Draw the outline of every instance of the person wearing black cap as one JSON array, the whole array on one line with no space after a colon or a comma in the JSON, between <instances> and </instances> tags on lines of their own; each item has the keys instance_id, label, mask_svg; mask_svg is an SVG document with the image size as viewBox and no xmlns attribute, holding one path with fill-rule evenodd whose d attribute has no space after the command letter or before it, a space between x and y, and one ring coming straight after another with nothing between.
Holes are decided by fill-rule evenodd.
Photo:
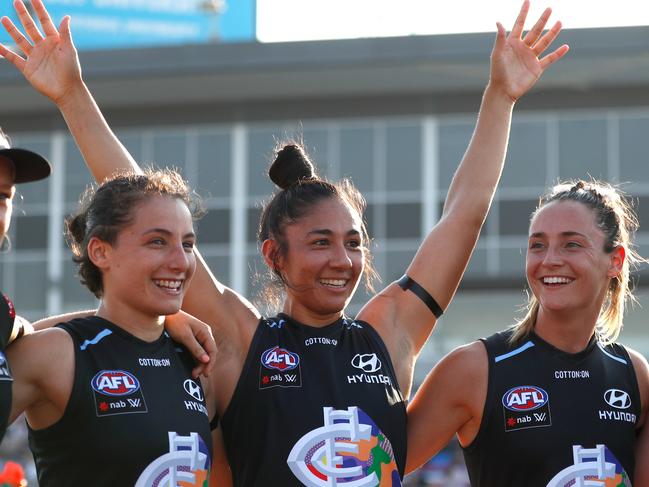
<instances>
[{"instance_id":1,"label":"person wearing black cap","mask_svg":"<svg viewBox=\"0 0 649 487\"><path fill-rule=\"evenodd\" d=\"M51 166L45 158L34 152L28 150L10 147L9 139L0 128L0 241L3 241L10 225L12 210L12 203L15 192L15 184L32 182L46 178L51 173ZM11 403L11 394L12 376L4 352L7 345L31 328L31 324L26 320L16 315L15 309L10 299L0 292L0 358L0 442L6 430Z\"/></svg>"}]
</instances>

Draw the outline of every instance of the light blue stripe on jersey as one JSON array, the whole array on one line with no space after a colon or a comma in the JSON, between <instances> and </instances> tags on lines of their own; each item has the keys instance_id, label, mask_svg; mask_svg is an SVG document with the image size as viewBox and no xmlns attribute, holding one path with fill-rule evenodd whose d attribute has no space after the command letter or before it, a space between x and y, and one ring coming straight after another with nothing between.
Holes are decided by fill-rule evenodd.
<instances>
[{"instance_id":1,"label":"light blue stripe on jersey","mask_svg":"<svg viewBox=\"0 0 649 487\"><path fill-rule=\"evenodd\" d=\"M496 363L514 356L517 355L534 346L534 343L531 341L529 341L524 344L518 348L513 350L512 351L505 354L501 355L498 356L494 359Z\"/></svg>"},{"instance_id":2,"label":"light blue stripe on jersey","mask_svg":"<svg viewBox=\"0 0 649 487\"><path fill-rule=\"evenodd\" d=\"M90 345L94 345L107 336L112 335L112 331L108 329L104 329L99 333L91 340L85 340L83 344L80 346L80 350L86 350L86 348Z\"/></svg>"},{"instance_id":3,"label":"light blue stripe on jersey","mask_svg":"<svg viewBox=\"0 0 649 487\"><path fill-rule=\"evenodd\" d=\"M600 342L596 342L598 346L604 354L610 358L623 364L628 365L627 361L621 358L616 356L605 350L605 349Z\"/></svg>"}]
</instances>

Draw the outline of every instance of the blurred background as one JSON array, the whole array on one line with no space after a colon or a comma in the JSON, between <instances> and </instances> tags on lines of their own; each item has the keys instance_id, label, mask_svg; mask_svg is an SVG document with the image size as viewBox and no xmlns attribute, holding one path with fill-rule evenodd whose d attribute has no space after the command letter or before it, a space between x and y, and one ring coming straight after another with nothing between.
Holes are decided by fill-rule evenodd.
<instances>
[{"instance_id":1,"label":"blurred background","mask_svg":"<svg viewBox=\"0 0 649 487\"><path fill-rule=\"evenodd\" d=\"M46 3L56 23L66 14L72 15L72 33L79 48L85 78L112 127L140 163L178 167L201 196L210 212L198 224L200 250L219 279L246 296L254 297L261 287L258 277L264 270L255 239L261 204L274 190L265 173L277 143L289 139L303 140L322 174L334 179L349 176L365 195L375 263L385 284L401 276L421 241L439 217L449 183L471 135L488 70L496 19L510 28L521 4L517 1L462 1L443 4L421 0L328 0L50 0ZM642 225L637 241L641 254L649 256L649 26L649 11L631 0L611 2L557 0L553 17L565 23L560 42L570 44L571 52L517 105L504 176L460 290L419 359L416 382L450 349L513 324L525 300L524 261L529 216L543 190L560 179L595 177L619 183L634 197ZM38 151L51 159L55 172L47 181L21 186L10 235L13 250L0 256L0 289L14 299L19 313L31 319L97 305L88 291L80 285L62 235L63 221L91 179L58 111L36 93L8 63L0 60L0 123L16 145ZM469 485L458 445L454 442L407 482L411 485L459 487ZM635 274L640 305L629 311L621 341L648 355L649 347L642 304L649 303L648 277L643 269ZM17 421L0 448L0 463L13 458L33 473L22 420ZM355 312L369 296L359 289L350 312ZM1 0L0 14L14 18L10 0ZM529 17L536 20L545 5L536 0ZM9 43L6 34L0 33L0 42Z\"/></svg>"}]
</instances>

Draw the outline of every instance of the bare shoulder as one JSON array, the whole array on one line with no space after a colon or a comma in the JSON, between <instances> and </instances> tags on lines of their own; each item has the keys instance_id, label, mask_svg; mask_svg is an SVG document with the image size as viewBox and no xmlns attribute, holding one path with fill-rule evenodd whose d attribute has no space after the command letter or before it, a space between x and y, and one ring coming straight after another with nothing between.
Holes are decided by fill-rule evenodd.
<instances>
[{"instance_id":1,"label":"bare shoulder","mask_svg":"<svg viewBox=\"0 0 649 487\"><path fill-rule=\"evenodd\" d=\"M628 352L633 364L634 368L639 380L641 379L641 377L646 380L649 378L649 364L645 356L639 352L626 346L625 347Z\"/></svg>"},{"instance_id":2,"label":"bare shoulder","mask_svg":"<svg viewBox=\"0 0 649 487\"><path fill-rule=\"evenodd\" d=\"M488 363L488 358L485 346L481 341L475 341L474 342L458 347L449 353L441 362L446 362L446 366L453 367L458 367L464 373L481 373L486 370Z\"/></svg>"}]
</instances>

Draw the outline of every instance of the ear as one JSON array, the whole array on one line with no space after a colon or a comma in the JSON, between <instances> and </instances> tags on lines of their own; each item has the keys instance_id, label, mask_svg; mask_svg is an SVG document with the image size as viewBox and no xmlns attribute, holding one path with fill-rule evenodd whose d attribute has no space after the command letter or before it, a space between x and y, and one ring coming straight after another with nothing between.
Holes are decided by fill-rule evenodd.
<instances>
[{"instance_id":1,"label":"ear","mask_svg":"<svg viewBox=\"0 0 649 487\"><path fill-rule=\"evenodd\" d=\"M622 271L626 256L626 252L624 246L617 246L610 254L610 263L609 268L607 273L607 277L612 278L619 276Z\"/></svg>"},{"instance_id":2,"label":"ear","mask_svg":"<svg viewBox=\"0 0 649 487\"><path fill-rule=\"evenodd\" d=\"M111 254L112 246L108 243L96 237L92 237L88 243L87 250L90 261L101 270L104 270L110 267L111 261Z\"/></svg>"},{"instance_id":3,"label":"ear","mask_svg":"<svg viewBox=\"0 0 649 487\"><path fill-rule=\"evenodd\" d=\"M279 251L279 244L276 240L272 239L267 239L262 243L261 250L262 254L264 258L265 263L271 270L280 271L282 266L282 260L280 257L276 262L276 257Z\"/></svg>"}]
</instances>

